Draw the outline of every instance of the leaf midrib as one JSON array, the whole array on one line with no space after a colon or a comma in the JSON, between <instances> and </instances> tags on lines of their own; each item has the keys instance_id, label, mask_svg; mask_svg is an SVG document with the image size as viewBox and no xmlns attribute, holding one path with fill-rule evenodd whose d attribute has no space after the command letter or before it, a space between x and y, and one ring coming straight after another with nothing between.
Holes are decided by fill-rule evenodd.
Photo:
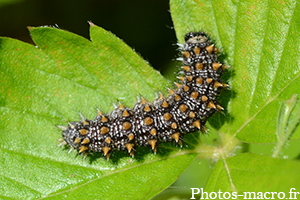
<instances>
[{"instance_id":1,"label":"leaf midrib","mask_svg":"<svg viewBox=\"0 0 300 200\"><path fill-rule=\"evenodd\" d=\"M19 182L19 181L9 177L5 176L2 174L0 174L0 176L6 178L4 179L10 180L10 181L20 185L23 187L27 188L41 195L42 195L42 193L35 189L31 187L30 187L27 185L21 182Z\"/></svg>"}]
</instances>

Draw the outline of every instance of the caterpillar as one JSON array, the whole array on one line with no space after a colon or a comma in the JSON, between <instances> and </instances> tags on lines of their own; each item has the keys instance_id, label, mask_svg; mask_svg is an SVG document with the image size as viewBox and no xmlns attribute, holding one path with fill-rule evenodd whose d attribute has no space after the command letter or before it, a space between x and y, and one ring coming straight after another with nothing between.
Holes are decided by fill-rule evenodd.
<instances>
[{"instance_id":1,"label":"caterpillar","mask_svg":"<svg viewBox=\"0 0 300 200\"><path fill-rule=\"evenodd\" d=\"M222 72L228 67L218 60L218 53L221 49L217 49L207 34L203 32L190 32L185 35L185 44L178 44L182 52L182 56L178 60L182 61L183 65L180 72L183 76L179 78L182 84L176 83L177 89L169 89L169 97L164 97L160 92L153 103L147 102L142 96L132 109L119 104L110 114L103 114L99 109L97 116L92 120L86 119L81 114L81 121L69 122L68 126L58 126L63 130L62 135L61 144L66 144L70 146L71 150L75 149L85 157L92 152L97 152L101 153L108 159L113 151L126 151L134 158L135 147L140 146L150 146L155 154L158 145L162 142L170 142L174 141L182 146L182 139L185 134L201 130L206 132L205 124L208 118L216 112L224 110L218 103L217 99L222 89L229 86L221 81Z\"/></svg>"}]
</instances>

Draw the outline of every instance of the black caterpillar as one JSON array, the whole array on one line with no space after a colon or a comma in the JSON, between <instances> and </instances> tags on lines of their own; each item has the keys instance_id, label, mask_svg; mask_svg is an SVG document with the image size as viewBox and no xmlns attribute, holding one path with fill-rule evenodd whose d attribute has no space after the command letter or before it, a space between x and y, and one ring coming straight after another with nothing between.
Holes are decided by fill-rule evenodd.
<instances>
[{"instance_id":1,"label":"black caterpillar","mask_svg":"<svg viewBox=\"0 0 300 200\"><path fill-rule=\"evenodd\" d=\"M185 43L180 45L182 52L182 58L178 58L183 62L181 73L185 75L179 78L183 84L176 83L178 89L174 90L169 89L170 95L166 98L161 94L151 103L147 102L144 98L139 99L133 109L125 107L121 104L108 115L104 114L98 111L99 115L92 120L85 119L83 116L80 122L70 122L67 127L63 126L59 126L63 131L62 136L65 142L61 144L68 144L72 149L76 149L86 156L91 152L101 152L109 159L112 150L127 151L133 158L134 154L134 147L139 146L150 146L156 152L157 145L161 142L169 142L174 141L182 145L181 141L184 135L199 130L207 131L204 126L208 118L216 112L224 109L216 102L221 90L228 85L221 82L221 76L223 72L227 67L217 60L219 49L216 48L208 36L203 32L190 32L185 35Z\"/></svg>"}]
</instances>

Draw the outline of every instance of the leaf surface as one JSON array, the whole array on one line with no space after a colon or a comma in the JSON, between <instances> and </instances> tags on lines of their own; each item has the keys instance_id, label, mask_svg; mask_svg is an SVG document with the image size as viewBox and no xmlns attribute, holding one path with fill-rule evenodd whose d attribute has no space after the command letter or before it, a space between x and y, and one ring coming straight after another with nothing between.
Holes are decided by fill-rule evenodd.
<instances>
[{"instance_id":1,"label":"leaf surface","mask_svg":"<svg viewBox=\"0 0 300 200\"><path fill-rule=\"evenodd\" d=\"M225 163L222 159L217 163L208 181L204 191L209 193L221 190L223 192L237 192L237 195L250 195L243 192L269 192L266 196L272 198L270 192L281 192L285 193L286 197L289 197L289 192L291 188L299 188L299 180L300 176L298 172L300 165L299 161L276 159L265 156L252 154L241 154L227 159ZM249 196L245 196L249 199ZM241 196L240 199L244 199ZM278 197L273 199L279 199ZM252 196L253 200L254 196Z\"/></svg>"},{"instance_id":2,"label":"leaf surface","mask_svg":"<svg viewBox=\"0 0 300 200\"><path fill-rule=\"evenodd\" d=\"M152 68L123 42L110 33L91 23L91 34L92 42L75 34L54 28L48 27L29 28L32 37L37 47L13 39L5 38L0 38L0 87L1 97L0 101L1 117L0 127L1 131L0 160L1 164L0 171L1 182L0 193L4 197L20 199L26 199L46 197L55 199L59 198L64 199L68 198L79 199L83 196L95 199L129 198L133 199L150 198L171 184L178 177L194 158L195 154L182 151L174 145L162 145L157 155L150 154L150 149L145 147L138 148L134 159L128 156L126 152L116 152L109 163L99 154L91 155L85 160L74 152L68 154L68 149L57 147L61 132L55 125L65 125L70 121L79 120L79 112L90 119L96 115L96 106L106 112L113 109L112 103L120 101L125 105L132 107L139 93L149 100L153 100L158 89L164 92L169 83L159 73Z\"/></svg>"},{"instance_id":3,"label":"leaf surface","mask_svg":"<svg viewBox=\"0 0 300 200\"><path fill-rule=\"evenodd\" d=\"M264 0L265 1L226 1L190 0L186 1L180 0L171 0L171 4L172 16L178 39L181 43L184 35L190 31L195 31L204 30L215 40L218 47L222 48L225 55L225 60L231 67L228 77L231 88L230 94L225 102L229 102L226 109L229 113L227 116L226 122L219 131L232 135L243 141L253 143L272 143L277 142L276 129L277 117L281 103L287 101L294 94L299 95L299 91L298 86L300 82L300 54L299 50L300 42L300 6L299 1L291 0L276 2ZM298 126L292 139L296 139L300 137L300 130Z\"/></svg>"}]
</instances>

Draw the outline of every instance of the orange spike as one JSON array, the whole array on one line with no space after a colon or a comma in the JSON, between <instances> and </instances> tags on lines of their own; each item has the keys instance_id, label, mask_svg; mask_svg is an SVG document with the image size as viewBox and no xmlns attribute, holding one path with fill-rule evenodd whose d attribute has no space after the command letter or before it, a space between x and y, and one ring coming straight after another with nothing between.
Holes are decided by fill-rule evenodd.
<instances>
[{"instance_id":1,"label":"orange spike","mask_svg":"<svg viewBox=\"0 0 300 200\"><path fill-rule=\"evenodd\" d=\"M208 103L207 107L211 109L213 108L214 110L216 108L215 103L214 105L213 101L212 101Z\"/></svg>"},{"instance_id":2,"label":"orange spike","mask_svg":"<svg viewBox=\"0 0 300 200\"><path fill-rule=\"evenodd\" d=\"M179 110L182 112L185 112L188 108L188 106L184 104L182 104L179 106Z\"/></svg>"},{"instance_id":3,"label":"orange spike","mask_svg":"<svg viewBox=\"0 0 300 200\"><path fill-rule=\"evenodd\" d=\"M102 146L103 153L104 151L104 156L106 156L108 152L109 152L111 148L109 147L105 147L107 146L103 147Z\"/></svg>"},{"instance_id":4,"label":"orange spike","mask_svg":"<svg viewBox=\"0 0 300 200\"><path fill-rule=\"evenodd\" d=\"M209 54L211 54L214 48L214 45L209 45L211 46L207 46L206 49Z\"/></svg>"},{"instance_id":5,"label":"orange spike","mask_svg":"<svg viewBox=\"0 0 300 200\"><path fill-rule=\"evenodd\" d=\"M128 136L129 141L130 140L133 140L134 138L134 134L132 133L131 132Z\"/></svg>"},{"instance_id":6,"label":"orange spike","mask_svg":"<svg viewBox=\"0 0 300 200\"><path fill-rule=\"evenodd\" d=\"M166 112L163 116L163 118L167 121L169 121L172 117L172 115L168 112Z\"/></svg>"},{"instance_id":7,"label":"orange spike","mask_svg":"<svg viewBox=\"0 0 300 200\"><path fill-rule=\"evenodd\" d=\"M88 150L88 147L84 146L81 146L79 152L79 153L83 153L81 152Z\"/></svg>"},{"instance_id":8,"label":"orange spike","mask_svg":"<svg viewBox=\"0 0 300 200\"><path fill-rule=\"evenodd\" d=\"M106 155L107 161L109 161L111 155L109 154Z\"/></svg>"},{"instance_id":9,"label":"orange spike","mask_svg":"<svg viewBox=\"0 0 300 200\"><path fill-rule=\"evenodd\" d=\"M212 78L207 78L206 81L209 85L213 80Z\"/></svg>"},{"instance_id":10,"label":"orange spike","mask_svg":"<svg viewBox=\"0 0 300 200\"><path fill-rule=\"evenodd\" d=\"M130 122L125 122L122 124L122 128L125 130L129 130L131 127L132 126Z\"/></svg>"},{"instance_id":11,"label":"orange spike","mask_svg":"<svg viewBox=\"0 0 300 200\"><path fill-rule=\"evenodd\" d=\"M203 70L203 64L201 63L196 63L195 68L196 66L196 70Z\"/></svg>"},{"instance_id":12,"label":"orange spike","mask_svg":"<svg viewBox=\"0 0 300 200\"><path fill-rule=\"evenodd\" d=\"M69 124L70 128L73 129L75 128L75 125L70 123Z\"/></svg>"},{"instance_id":13,"label":"orange spike","mask_svg":"<svg viewBox=\"0 0 300 200\"><path fill-rule=\"evenodd\" d=\"M185 93L186 92L189 90L189 87L186 85L185 84L183 88Z\"/></svg>"},{"instance_id":14,"label":"orange spike","mask_svg":"<svg viewBox=\"0 0 300 200\"><path fill-rule=\"evenodd\" d=\"M214 87L217 88L224 86L223 85L223 84L217 81L214 83Z\"/></svg>"},{"instance_id":15,"label":"orange spike","mask_svg":"<svg viewBox=\"0 0 300 200\"><path fill-rule=\"evenodd\" d=\"M214 49L215 54L216 54L222 49L215 48Z\"/></svg>"},{"instance_id":16,"label":"orange spike","mask_svg":"<svg viewBox=\"0 0 300 200\"><path fill-rule=\"evenodd\" d=\"M227 84L223 84L223 88L228 88L230 86Z\"/></svg>"},{"instance_id":17,"label":"orange spike","mask_svg":"<svg viewBox=\"0 0 300 200\"><path fill-rule=\"evenodd\" d=\"M180 134L181 133L177 132L173 134L172 133L172 138L175 139L175 140L178 144Z\"/></svg>"},{"instance_id":18,"label":"orange spike","mask_svg":"<svg viewBox=\"0 0 300 200\"><path fill-rule=\"evenodd\" d=\"M74 141L75 145L76 144L80 143L81 139L77 137Z\"/></svg>"},{"instance_id":19,"label":"orange spike","mask_svg":"<svg viewBox=\"0 0 300 200\"><path fill-rule=\"evenodd\" d=\"M157 132L155 128L152 128L150 132L151 135L155 136L157 133Z\"/></svg>"},{"instance_id":20,"label":"orange spike","mask_svg":"<svg viewBox=\"0 0 300 200\"><path fill-rule=\"evenodd\" d=\"M81 129L80 131L79 129L79 133L82 135L87 135L89 131L85 129Z\"/></svg>"},{"instance_id":21,"label":"orange spike","mask_svg":"<svg viewBox=\"0 0 300 200\"><path fill-rule=\"evenodd\" d=\"M119 104L119 108L117 109L121 110L125 108L124 107L120 102Z\"/></svg>"},{"instance_id":22,"label":"orange spike","mask_svg":"<svg viewBox=\"0 0 300 200\"><path fill-rule=\"evenodd\" d=\"M182 146L182 141L179 141L178 143L180 146L181 148Z\"/></svg>"},{"instance_id":23,"label":"orange spike","mask_svg":"<svg viewBox=\"0 0 300 200\"><path fill-rule=\"evenodd\" d=\"M187 76L187 79L189 82L193 80L193 76Z\"/></svg>"},{"instance_id":24,"label":"orange spike","mask_svg":"<svg viewBox=\"0 0 300 200\"><path fill-rule=\"evenodd\" d=\"M195 47L194 50L193 50L196 55L199 55L201 51L202 50L198 47Z\"/></svg>"},{"instance_id":25,"label":"orange spike","mask_svg":"<svg viewBox=\"0 0 300 200\"><path fill-rule=\"evenodd\" d=\"M89 138L85 138L82 142L81 144L87 144L91 141L90 140Z\"/></svg>"},{"instance_id":26,"label":"orange spike","mask_svg":"<svg viewBox=\"0 0 300 200\"><path fill-rule=\"evenodd\" d=\"M217 63L213 63L212 66L213 70L215 70L215 71L219 69L222 65L223 64Z\"/></svg>"},{"instance_id":27,"label":"orange spike","mask_svg":"<svg viewBox=\"0 0 300 200\"><path fill-rule=\"evenodd\" d=\"M102 122L107 122L109 120L104 116L102 116L101 121Z\"/></svg>"},{"instance_id":28,"label":"orange spike","mask_svg":"<svg viewBox=\"0 0 300 200\"><path fill-rule=\"evenodd\" d=\"M133 148L134 144L128 143L126 144L125 145L126 149L127 148L129 154Z\"/></svg>"},{"instance_id":29,"label":"orange spike","mask_svg":"<svg viewBox=\"0 0 300 200\"><path fill-rule=\"evenodd\" d=\"M196 80L196 84L202 85L203 81L203 79L201 78L197 78Z\"/></svg>"},{"instance_id":30,"label":"orange spike","mask_svg":"<svg viewBox=\"0 0 300 200\"><path fill-rule=\"evenodd\" d=\"M145 125L149 126L153 124L153 119L150 117L146 117L144 120Z\"/></svg>"},{"instance_id":31,"label":"orange spike","mask_svg":"<svg viewBox=\"0 0 300 200\"><path fill-rule=\"evenodd\" d=\"M193 126L194 126L199 129L200 129L201 126L200 121L201 120L197 120L193 122Z\"/></svg>"},{"instance_id":32,"label":"orange spike","mask_svg":"<svg viewBox=\"0 0 300 200\"><path fill-rule=\"evenodd\" d=\"M161 100L165 98L161 92L159 92L160 97L159 98L160 100L161 98Z\"/></svg>"},{"instance_id":33,"label":"orange spike","mask_svg":"<svg viewBox=\"0 0 300 200\"><path fill-rule=\"evenodd\" d=\"M195 118L195 116L196 116L194 112L190 112L189 117L191 118Z\"/></svg>"},{"instance_id":34,"label":"orange spike","mask_svg":"<svg viewBox=\"0 0 300 200\"><path fill-rule=\"evenodd\" d=\"M126 109L125 109L123 113L122 112L122 117L126 117L130 116L130 115Z\"/></svg>"},{"instance_id":35,"label":"orange spike","mask_svg":"<svg viewBox=\"0 0 300 200\"><path fill-rule=\"evenodd\" d=\"M181 68L183 69L187 72L189 72L191 68L189 67L191 66L182 66Z\"/></svg>"},{"instance_id":36,"label":"orange spike","mask_svg":"<svg viewBox=\"0 0 300 200\"><path fill-rule=\"evenodd\" d=\"M202 95L202 101L204 102L208 100L208 97L204 95L203 97Z\"/></svg>"},{"instance_id":37,"label":"orange spike","mask_svg":"<svg viewBox=\"0 0 300 200\"><path fill-rule=\"evenodd\" d=\"M168 101L163 101L162 105L160 105L164 108L166 108L170 105L166 102Z\"/></svg>"},{"instance_id":38,"label":"orange spike","mask_svg":"<svg viewBox=\"0 0 300 200\"><path fill-rule=\"evenodd\" d=\"M228 68L230 66L224 65L222 66L222 70L224 70Z\"/></svg>"},{"instance_id":39,"label":"orange spike","mask_svg":"<svg viewBox=\"0 0 300 200\"><path fill-rule=\"evenodd\" d=\"M153 150L154 150L156 145L157 141L155 138L154 140L150 140L147 142L151 145L152 149Z\"/></svg>"},{"instance_id":40,"label":"orange spike","mask_svg":"<svg viewBox=\"0 0 300 200\"><path fill-rule=\"evenodd\" d=\"M133 159L134 157L134 151L131 151L130 153L130 157L131 155Z\"/></svg>"},{"instance_id":41,"label":"orange spike","mask_svg":"<svg viewBox=\"0 0 300 200\"><path fill-rule=\"evenodd\" d=\"M174 90L168 89L171 96L172 95L176 93L173 91Z\"/></svg>"},{"instance_id":42,"label":"orange spike","mask_svg":"<svg viewBox=\"0 0 300 200\"><path fill-rule=\"evenodd\" d=\"M185 79L184 77L176 77L179 79L183 82Z\"/></svg>"},{"instance_id":43,"label":"orange spike","mask_svg":"<svg viewBox=\"0 0 300 200\"><path fill-rule=\"evenodd\" d=\"M154 151L154 154L156 154L157 150L156 146L153 151Z\"/></svg>"},{"instance_id":44,"label":"orange spike","mask_svg":"<svg viewBox=\"0 0 300 200\"><path fill-rule=\"evenodd\" d=\"M106 127L104 126L100 128L100 132L101 134L105 134L109 132L109 129Z\"/></svg>"},{"instance_id":45,"label":"orange spike","mask_svg":"<svg viewBox=\"0 0 300 200\"><path fill-rule=\"evenodd\" d=\"M182 97L176 94L174 99L175 99L176 102L180 100L181 98Z\"/></svg>"},{"instance_id":46,"label":"orange spike","mask_svg":"<svg viewBox=\"0 0 300 200\"><path fill-rule=\"evenodd\" d=\"M190 53L188 51L184 51L186 52L183 52L184 57L189 58L190 57Z\"/></svg>"},{"instance_id":47,"label":"orange spike","mask_svg":"<svg viewBox=\"0 0 300 200\"><path fill-rule=\"evenodd\" d=\"M192 91L191 96L193 99L197 99L199 95L199 93L197 92L193 92Z\"/></svg>"},{"instance_id":48,"label":"orange spike","mask_svg":"<svg viewBox=\"0 0 300 200\"><path fill-rule=\"evenodd\" d=\"M112 142L111 138L109 137L108 136L105 140L106 143L109 144Z\"/></svg>"},{"instance_id":49,"label":"orange spike","mask_svg":"<svg viewBox=\"0 0 300 200\"><path fill-rule=\"evenodd\" d=\"M89 125L89 122L85 120L83 122L84 127L85 126Z\"/></svg>"},{"instance_id":50,"label":"orange spike","mask_svg":"<svg viewBox=\"0 0 300 200\"><path fill-rule=\"evenodd\" d=\"M101 116L102 114L102 112L97 108L98 115Z\"/></svg>"},{"instance_id":51,"label":"orange spike","mask_svg":"<svg viewBox=\"0 0 300 200\"><path fill-rule=\"evenodd\" d=\"M175 84L178 88L178 90L181 86L181 84L175 82Z\"/></svg>"},{"instance_id":52,"label":"orange spike","mask_svg":"<svg viewBox=\"0 0 300 200\"><path fill-rule=\"evenodd\" d=\"M151 110L150 106L147 104L146 105L144 109L145 112L150 112Z\"/></svg>"},{"instance_id":53,"label":"orange spike","mask_svg":"<svg viewBox=\"0 0 300 200\"><path fill-rule=\"evenodd\" d=\"M219 105L216 106L218 110L224 110L224 108Z\"/></svg>"},{"instance_id":54,"label":"orange spike","mask_svg":"<svg viewBox=\"0 0 300 200\"><path fill-rule=\"evenodd\" d=\"M141 98L142 100L141 104L146 104L147 102L142 96Z\"/></svg>"},{"instance_id":55,"label":"orange spike","mask_svg":"<svg viewBox=\"0 0 300 200\"><path fill-rule=\"evenodd\" d=\"M173 122L171 125L172 130L173 129L177 129L178 125L177 127L177 123Z\"/></svg>"}]
</instances>

